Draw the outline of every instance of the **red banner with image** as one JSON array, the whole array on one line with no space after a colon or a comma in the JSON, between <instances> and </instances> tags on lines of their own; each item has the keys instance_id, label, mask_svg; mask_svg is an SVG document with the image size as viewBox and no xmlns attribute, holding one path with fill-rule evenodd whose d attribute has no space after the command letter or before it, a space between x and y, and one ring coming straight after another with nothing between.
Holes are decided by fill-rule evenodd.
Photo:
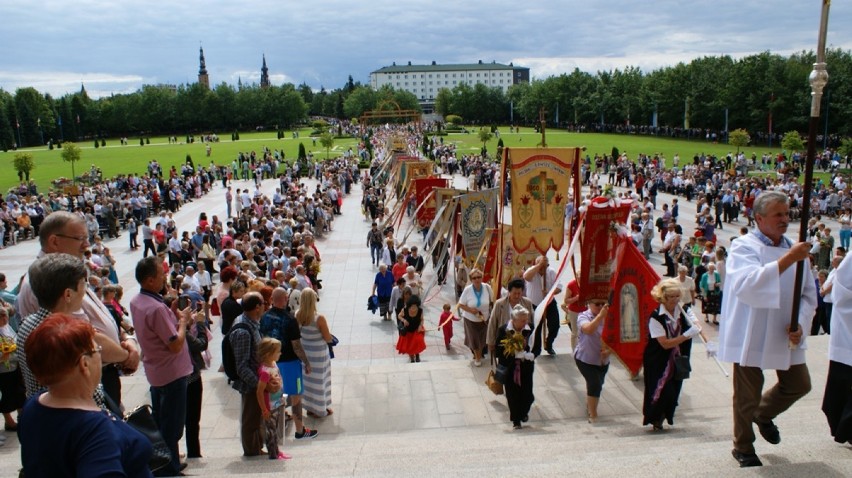
<instances>
[{"instance_id":1,"label":"red banner with image","mask_svg":"<svg viewBox=\"0 0 852 478\"><path fill-rule=\"evenodd\" d=\"M616 272L609 285L611 293L609 298L610 304L609 314L605 322L602 338L605 344L612 350L613 354L630 372L635 377L643 366L643 355L648 339L648 327L650 314L660 305L650 294L651 289L660 281L660 277L634 244L629 236L619 236L615 259Z\"/></svg>"},{"instance_id":2,"label":"red banner with image","mask_svg":"<svg viewBox=\"0 0 852 478\"><path fill-rule=\"evenodd\" d=\"M421 205L427 198L434 188L447 188L449 183L448 179L442 178L431 177L427 178L413 179L417 205ZM437 209L437 201L433 194L428 202L421 207L418 211L416 219L420 228L428 228L436 217Z\"/></svg>"},{"instance_id":3,"label":"red banner with image","mask_svg":"<svg viewBox=\"0 0 852 478\"><path fill-rule=\"evenodd\" d=\"M607 201L591 203L587 209L581 245L580 303L585 303L590 300L609 300L612 280L615 274L616 247L619 245L618 228L623 227L629 215L631 206L629 201L625 201L618 205Z\"/></svg>"}]
</instances>

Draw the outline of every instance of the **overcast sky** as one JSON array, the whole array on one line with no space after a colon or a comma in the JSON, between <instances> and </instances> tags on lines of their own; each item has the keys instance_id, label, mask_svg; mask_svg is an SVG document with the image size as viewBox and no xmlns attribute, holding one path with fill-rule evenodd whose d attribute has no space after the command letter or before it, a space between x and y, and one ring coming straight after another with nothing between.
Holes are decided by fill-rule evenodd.
<instances>
[{"instance_id":1,"label":"overcast sky","mask_svg":"<svg viewBox=\"0 0 852 478\"><path fill-rule=\"evenodd\" d=\"M646 71L707 55L729 55L739 57L768 50L785 55L802 50L816 50L821 0L715 0L711 1L563 0L308 0L174 1L146 0L0 0L0 88L12 92L27 85L56 96L79 90L82 81L92 97L135 91L144 84L181 84L197 81L199 45L203 46L211 84L259 82L261 62L265 53L273 85L288 82L332 89L341 87L349 76L368 84L370 72L393 63L404 64L495 62L530 67L533 78L542 78L579 68L592 73L635 64ZM835 1L831 8L827 45L852 50L852 1Z\"/></svg>"}]
</instances>

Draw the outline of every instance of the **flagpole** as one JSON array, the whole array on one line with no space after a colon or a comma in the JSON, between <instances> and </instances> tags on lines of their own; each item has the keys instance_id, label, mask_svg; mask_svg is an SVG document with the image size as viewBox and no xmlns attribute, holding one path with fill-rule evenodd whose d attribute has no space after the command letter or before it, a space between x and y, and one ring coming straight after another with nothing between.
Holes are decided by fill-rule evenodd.
<instances>
[{"instance_id":1,"label":"flagpole","mask_svg":"<svg viewBox=\"0 0 852 478\"><path fill-rule=\"evenodd\" d=\"M828 81L828 74L825 61L825 49L830 0L823 0L816 56L816 61L813 65L813 69L809 76L809 81L812 91L812 97L807 150L800 222L799 242L804 242L806 238L809 214L816 144L816 137L819 126L820 106L823 90ZM790 330L794 332L798 330L798 318L801 301L801 293L805 261L801 261L797 263L790 324Z\"/></svg>"}]
</instances>

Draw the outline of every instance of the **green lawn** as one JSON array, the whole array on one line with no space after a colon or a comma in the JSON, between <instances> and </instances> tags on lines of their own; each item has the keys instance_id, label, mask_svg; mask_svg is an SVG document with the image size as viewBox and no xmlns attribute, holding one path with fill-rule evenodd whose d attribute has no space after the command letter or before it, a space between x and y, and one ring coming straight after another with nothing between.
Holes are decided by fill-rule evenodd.
<instances>
[{"instance_id":1,"label":"green lawn","mask_svg":"<svg viewBox=\"0 0 852 478\"><path fill-rule=\"evenodd\" d=\"M108 139L106 147L94 148L93 142L81 143L82 159L75 166L77 175L82 174L94 164L102 169L106 177L129 172L144 173L149 160L157 159L165 169L183 164L187 154L191 155L196 165L208 165L212 159L216 165L228 164L241 152L261 151L264 146L284 151L289 162L297 156L299 142L304 143L306 150L319 158L325 158L325 151L318 142L314 147L308 129L302 129L298 139L292 139L292 133L288 131L284 139L276 140L276 132L244 133L239 141L232 142L229 135L212 145L212 155L207 159L204 143L184 144L168 144L167 137L152 137L149 144L140 147L138 138L130 138L128 146L120 146L118 139ZM736 150L724 144L714 144L701 141L689 141L643 136L587 133L568 133L564 131L547 130L547 141L549 147L586 147L585 153L593 157L596 153L609 154L614 146L634 159L641 153L662 153L670 164L675 152L680 154L682 164L701 152L723 156ZM61 149L27 148L26 151L33 154L36 166L31 175L43 192L48 188L51 180L60 177L71 177L71 166L61 160ZM508 133L508 126L500 129L505 147L533 147L541 141L541 136L531 128L522 128L520 133ZM469 133L452 134L443 137L445 142L456 142L460 154L478 153L482 145L478 140L476 129L471 128ZM17 184L17 175L11 163L15 152L10 152L0 154L0 190L5 190ZM336 139L331 156L339 155L349 147L355 149L356 139ZM754 152L759 156L765 152L777 153L779 148L754 147L745 149L747 156ZM497 141L496 136L487 146L492 155L496 151Z\"/></svg>"}]
</instances>

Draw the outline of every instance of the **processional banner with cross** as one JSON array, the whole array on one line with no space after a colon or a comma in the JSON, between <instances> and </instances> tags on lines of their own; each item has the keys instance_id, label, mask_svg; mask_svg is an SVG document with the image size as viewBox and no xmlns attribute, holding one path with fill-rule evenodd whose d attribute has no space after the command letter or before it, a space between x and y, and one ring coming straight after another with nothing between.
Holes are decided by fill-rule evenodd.
<instances>
[{"instance_id":1,"label":"processional banner with cross","mask_svg":"<svg viewBox=\"0 0 852 478\"><path fill-rule=\"evenodd\" d=\"M512 239L516 251L522 252L532 247L543 254L551 247L557 250L562 248L565 238L565 208L570 191L570 183L574 163L578 161L580 150L576 148L509 148L506 155L511 176L512 218Z\"/></svg>"}]
</instances>

